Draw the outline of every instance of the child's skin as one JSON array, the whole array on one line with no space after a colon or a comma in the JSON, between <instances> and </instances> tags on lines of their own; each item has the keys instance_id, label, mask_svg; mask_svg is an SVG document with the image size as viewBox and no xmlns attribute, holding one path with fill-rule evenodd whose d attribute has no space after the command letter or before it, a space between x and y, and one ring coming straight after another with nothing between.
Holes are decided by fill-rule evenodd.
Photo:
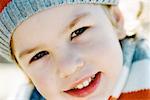
<instances>
[{"instance_id":1,"label":"child's skin","mask_svg":"<svg viewBox=\"0 0 150 100\"><path fill-rule=\"evenodd\" d=\"M57 7L43 11L31 17L20 25L15 31L13 37L13 48L15 56L19 64L23 70L32 81L37 88L44 97L48 100L103 100L109 98L112 92L117 79L121 70L123 64L123 60L121 48L119 41L123 36L122 33L114 28L122 28L122 18L119 11L117 9L111 8L113 17L119 27L114 27L108 17L105 13L103 9L100 5L85 4L83 5L80 4L75 6L70 5L66 5ZM101 72L100 82L95 90L91 93L85 96L79 97L73 96L63 91L71 89L71 85L80 80L86 77L90 77L98 72ZM73 38L75 34L71 35L71 33L78 29L87 26L89 27L82 33ZM78 23L69 25L73 28L67 27L73 19L75 19L78 15L81 20L74 20ZM34 60L30 60L33 58L34 56ZM44 52L40 51L46 51Z\"/></svg>"}]
</instances>

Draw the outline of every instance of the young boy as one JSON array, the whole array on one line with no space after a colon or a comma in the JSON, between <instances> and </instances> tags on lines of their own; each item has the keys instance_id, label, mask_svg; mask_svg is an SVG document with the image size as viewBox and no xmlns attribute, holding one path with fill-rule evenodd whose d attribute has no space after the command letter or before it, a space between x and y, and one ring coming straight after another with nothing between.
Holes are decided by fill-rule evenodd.
<instances>
[{"instance_id":1,"label":"young boy","mask_svg":"<svg viewBox=\"0 0 150 100\"><path fill-rule=\"evenodd\" d=\"M109 100L120 99L150 99L150 80L149 76L150 68L149 61L150 55L149 48L146 40L133 36L127 37L123 27L123 18L117 6L118 0L11 0L13 1L3 0L1 3L0 28L0 48L1 54L10 61L14 61L22 70L26 74L30 81L30 85L37 87L25 94L29 94L27 100L41 100L45 99L50 100L104 100L111 99ZM22 95L16 97L15 100L22 100L18 98L26 99Z\"/></svg>"}]
</instances>

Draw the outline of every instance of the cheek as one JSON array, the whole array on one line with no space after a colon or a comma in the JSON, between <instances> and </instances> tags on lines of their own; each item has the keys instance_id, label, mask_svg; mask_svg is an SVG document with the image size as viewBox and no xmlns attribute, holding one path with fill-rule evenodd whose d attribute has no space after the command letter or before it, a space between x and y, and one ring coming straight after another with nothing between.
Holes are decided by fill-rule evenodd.
<instances>
[{"instance_id":1,"label":"cheek","mask_svg":"<svg viewBox=\"0 0 150 100\"><path fill-rule=\"evenodd\" d=\"M95 30L93 35L90 37L88 41L91 41L86 45L84 45L82 50L84 51L82 52L86 57L88 60L89 61L95 64L97 65L95 66L99 66L101 67L100 69L104 71L104 73L110 77L112 76L116 77L120 71L121 70L123 61L122 52L120 45L120 44L117 37L114 35L112 34L116 34L115 33L111 31L112 32L104 32L106 33L105 35L102 31L98 30ZM102 32L103 33L98 33L98 32Z\"/></svg>"},{"instance_id":2,"label":"cheek","mask_svg":"<svg viewBox=\"0 0 150 100\"><path fill-rule=\"evenodd\" d=\"M55 81L58 79L52 75L50 75L48 71L48 73L46 72L39 71L38 73L41 73L39 74L38 75L33 73L31 76L30 76L33 82L33 83L35 86L44 97L52 96L56 94L57 94L59 89L58 90L59 84L56 83L59 83Z\"/></svg>"},{"instance_id":3,"label":"cheek","mask_svg":"<svg viewBox=\"0 0 150 100\"><path fill-rule=\"evenodd\" d=\"M39 89L43 91L44 90L45 92L45 88L48 83L48 78L46 78L50 75L46 74L46 72L42 71L34 70L34 72L32 71L28 73L30 78L31 78L32 81L35 86ZM50 79L50 78L49 77L49 79Z\"/></svg>"},{"instance_id":4,"label":"cheek","mask_svg":"<svg viewBox=\"0 0 150 100\"><path fill-rule=\"evenodd\" d=\"M118 43L116 43L112 45L108 45L109 47L100 55L103 55L103 58L100 60L102 60L102 64L101 62L103 68L104 74L105 75L108 82L109 83L110 83L109 85L113 86L118 78L120 73L123 66L123 58L121 48Z\"/></svg>"},{"instance_id":5,"label":"cheek","mask_svg":"<svg viewBox=\"0 0 150 100\"><path fill-rule=\"evenodd\" d=\"M104 73L109 77L113 78L117 76L118 76L119 73L121 69L123 64L123 60L121 48L119 42L114 42L113 44L113 40L112 42L105 44L105 46L101 49L98 50L102 52L99 53L99 60L100 58L99 63L100 61L104 70Z\"/></svg>"},{"instance_id":6,"label":"cheek","mask_svg":"<svg viewBox=\"0 0 150 100\"><path fill-rule=\"evenodd\" d=\"M41 94L45 96L45 94L46 96L48 92L49 95L53 94L53 92L57 93L56 92L55 90L59 90L56 88L58 88L58 84L56 83L59 83L55 81L57 80L56 75L54 69L51 68L55 68L51 66L53 65L49 63L49 62L47 63L42 63L34 64L28 68L24 69L24 70L32 81L35 86L40 92Z\"/></svg>"}]
</instances>

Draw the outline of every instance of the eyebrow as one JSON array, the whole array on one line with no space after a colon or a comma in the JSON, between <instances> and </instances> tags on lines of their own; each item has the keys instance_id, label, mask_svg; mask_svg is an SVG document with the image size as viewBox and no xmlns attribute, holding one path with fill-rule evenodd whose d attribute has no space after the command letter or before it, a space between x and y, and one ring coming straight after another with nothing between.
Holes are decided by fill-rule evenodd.
<instances>
[{"instance_id":1,"label":"eyebrow","mask_svg":"<svg viewBox=\"0 0 150 100\"><path fill-rule=\"evenodd\" d=\"M82 13L78 15L76 15L75 19L73 19L67 27L67 28L64 29L70 29L74 27L79 21L86 17L90 15L90 13L88 12L84 13Z\"/></svg>"},{"instance_id":2,"label":"eyebrow","mask_svg":"<svg viewBox=\"0 0 150 100\"><path fill-rule=\"evenodd\" d=\"M19 58L21 58L26 55L29 54L30 54L35 51L39 49L40 46L36 46L38 47L33 47L35 48L25 50L19 54Z\"/></svg>"},{"instance_id":3,"label":"eyebrow","mask_svg":"<svg viewBox=\"0 0 150 100\"><path fill-rule=\"evenodd\" d=\"M71 29L82 19L90 15L90 13L86 12L87 13L83 13L76 16L75 19L73 19L70 23L65 29L66 30ZM39 49L40 47L41 46L36 46L38 47L35 47L31 49L27 49L22 52L19 54L19 58L21 58L26 55L30 54L35 51Z\"/></svg>"}]
</instances>

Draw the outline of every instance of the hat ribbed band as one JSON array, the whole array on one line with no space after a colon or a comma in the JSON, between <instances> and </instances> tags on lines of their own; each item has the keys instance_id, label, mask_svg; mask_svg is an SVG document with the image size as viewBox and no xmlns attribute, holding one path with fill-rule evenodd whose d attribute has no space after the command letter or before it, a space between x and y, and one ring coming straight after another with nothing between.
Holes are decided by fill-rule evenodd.
<instances>
[{"instance_id":1,"label":"hat ribbed band","mask_svg":"<svg viewBox=\"0 0 150 100\"><path fill-rule=\"evenodd\" d=\"M3 10L0 15L0 55L1 55L9 61L12 62L11 58L10 47L10 41L12 32L16 29L16 27L20 25L23 21L27 19L34 14L35 14L45 9L57 6L64 4L88 4L93 3L97 4L112 5L116 5L118 4L118 0L12 0Z\"/></svg>"}]
</instances>

